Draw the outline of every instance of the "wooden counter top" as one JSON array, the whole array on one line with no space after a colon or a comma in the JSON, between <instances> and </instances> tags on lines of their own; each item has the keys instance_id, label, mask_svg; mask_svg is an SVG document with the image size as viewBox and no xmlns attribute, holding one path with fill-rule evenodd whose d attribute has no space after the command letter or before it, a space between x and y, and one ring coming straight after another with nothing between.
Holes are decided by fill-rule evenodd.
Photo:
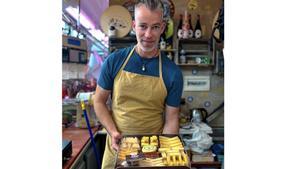
<instances>
[{"instance_id":1,"label":"wooden counter top","mask_svg":"<svg viewBox=\"0 0 300 169\"><path fill-rule=\"evenodd\" d=\"M90 140L89 133L88 129L84 129L78 128L74 126L70 126L72 127L65 128L64 127L62 132L63 134L62 138L66 140L71 140L72 142L72 154L70 159L63 164L63 169L67 169L71 167L71 166L82 150L88 142ZM92 131L95 137L96 132L97 134L98 127L94 127L93 126Z\"/></svg>"}]
</instances>

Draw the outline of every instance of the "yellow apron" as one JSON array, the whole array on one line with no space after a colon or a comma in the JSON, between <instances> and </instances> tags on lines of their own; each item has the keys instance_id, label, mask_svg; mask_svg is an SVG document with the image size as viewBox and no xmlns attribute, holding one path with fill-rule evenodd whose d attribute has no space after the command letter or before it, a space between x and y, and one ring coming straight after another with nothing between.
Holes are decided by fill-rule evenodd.
<instances>
[{"instance_id":1,"label":"yellow apron","mask_svg":"<svg viewBox=\"0 0 300 169\"><path fill-rule=\"evenodd\" d=\"M165 99L167 95L167 91L164 82L163 83L162 70L161 56L159 53L159 77L147 76L125 71L123 70L135 49L135 46L129 54L126 60L122 66L116 77L114 81L112 103L112 111L113 109L112 117L115 123L117 128L121 133L122 135L129 134L138 134L161 133L163 129L163 113L164 109ZM116 157L116 153L111 147L111 137L107 134L105 150L102 162L102 169L113 169L115 163Z\"/></svg>"}]
</instances>

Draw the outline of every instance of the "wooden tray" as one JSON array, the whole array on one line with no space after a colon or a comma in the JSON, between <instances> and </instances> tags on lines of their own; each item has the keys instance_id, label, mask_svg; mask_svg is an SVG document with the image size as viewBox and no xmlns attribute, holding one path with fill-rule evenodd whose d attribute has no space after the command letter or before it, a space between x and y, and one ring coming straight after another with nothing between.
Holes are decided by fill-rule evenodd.
<instances>
[{"instance_id":1,"label":"wooden tray","mask_svg":"<svg viewBox=\"0 0 300 169\"><path fill-rule=\"evenodd\" d=\"M119 157L119 152L117 152L117 154L115 162L115 169L190 169L191 167L190 157L188 157L188 166L146 166L148 167L140 166L126 166L126 167L120 164L121 162L119 160L118 155ZM159 149L160 141L159 136L172 137L178 136L183 146L184 144L180 136L179 135L163 134L139 134L137 135L124 135L122 139L126 137L136 137L141 141L141 138L144 136L157 136L158 140L158 147ZM188 154L184 149L184 151L188 156ZM120 144L121 146L121 141ZM141 142L140 144L141 147Z\"/></svg>"}]
</instances>

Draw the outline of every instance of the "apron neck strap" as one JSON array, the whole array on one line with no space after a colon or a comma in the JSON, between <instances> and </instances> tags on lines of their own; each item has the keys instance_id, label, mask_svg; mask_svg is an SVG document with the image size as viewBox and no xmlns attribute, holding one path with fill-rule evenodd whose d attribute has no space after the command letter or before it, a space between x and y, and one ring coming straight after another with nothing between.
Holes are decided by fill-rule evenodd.
<instances>
[{"instance_id":1,"label":"apron neck strap","mask_svg":"<svg viewBox=\"0 0 300 169\"><path fill-rule=\"evenodd\" d=\"M121 68L122 71L128 62L134 51L135 51L136 46L136 44L130 52ZM159 51L159 77L162 78L162 61L161 56L161 52L159 49L158 53Z\"/></svg>"},{"instance_id":2,"label":"apron neck strap","mask_svg":"<svg viewBox=\"0 0 300 169\"><path fill-rule=\"evenodd\" d=\"M135 51L136 45L135 45L132 50L131 50L124 63L121 68L122 71L128 62L134 51Z\"/></svg>"},{"instance_id":3,"label":"apron neck strap","mask_svg":"<svg viewBox=\"0 0 300 169\"><path fill-rule=\"evenodd\" d=\"M162 61L161 56L161 52L159 49L159 75L161 79L162 77Z\"/></svg>"}]
</instances>

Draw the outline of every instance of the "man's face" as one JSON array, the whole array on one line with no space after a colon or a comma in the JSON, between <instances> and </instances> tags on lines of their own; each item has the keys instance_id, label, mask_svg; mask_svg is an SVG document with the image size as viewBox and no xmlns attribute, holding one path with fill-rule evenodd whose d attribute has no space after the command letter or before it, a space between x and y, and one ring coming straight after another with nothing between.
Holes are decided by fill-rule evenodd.
<instances>
[{"instance_id":1,"label":"man's face","mask_svg":"<svg viewBox=\"0 0 300 169\"><path fill-rule=\"evenodd\" d=\"M141 5L136 9L135 14L135 19L133 22L133 29L135 30L138 43L138 45L143 51L148 52L149 52L155 49L158 45L159 39L160 41L160 36L164 30L165 24L162 19L162 11L160 10L151 11L143 5Z\"/></svg>"}]
</instances>

